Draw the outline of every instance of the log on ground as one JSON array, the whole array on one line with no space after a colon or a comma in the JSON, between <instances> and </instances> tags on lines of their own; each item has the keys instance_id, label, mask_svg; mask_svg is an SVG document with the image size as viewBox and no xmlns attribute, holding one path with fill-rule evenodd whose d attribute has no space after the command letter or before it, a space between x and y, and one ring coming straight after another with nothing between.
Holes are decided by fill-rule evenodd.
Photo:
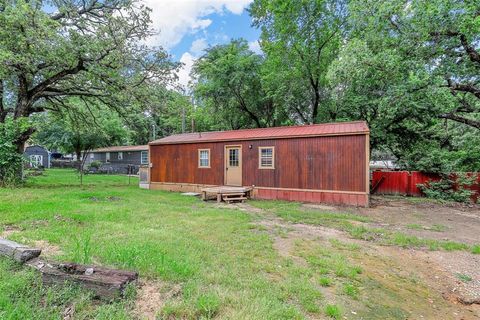
<instances>
[{"instance_id":1,"label":"log on ground","mask_svg":"<svg viewBox=\"0 0 480 320\"><path fill-rule=\"evenodd\" d=\"M88 290L93 291L96 298L107 300L111 300L123 296L126 286L130 283L135 282L138 278L138 273L130 271L112 269L95 266L90 266L71 263L58 263L46 261L39 259L27 263L41 272L43 282L48 285L62 285L68 282L77 284Z\"/></svg>"},{"instance_id":2,"label":"log on ground","mask_svg":"<svg viewBox=\"0 0 480 320\"><path fill-rule=\"evenodd\" d=\"M30 260L38 257L41 253L41 249L35 248L31 248L27 246L8 240L4 239L0 239L0 254L7 257L11 258L18 262L24 263Z\"/></svg>"}]
</instances>

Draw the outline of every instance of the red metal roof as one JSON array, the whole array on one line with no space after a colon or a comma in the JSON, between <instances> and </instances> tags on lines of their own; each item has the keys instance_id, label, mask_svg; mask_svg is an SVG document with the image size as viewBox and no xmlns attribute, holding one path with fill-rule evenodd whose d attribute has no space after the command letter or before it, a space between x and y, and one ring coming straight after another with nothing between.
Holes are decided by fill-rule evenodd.
<instances>
[{"instance_id":1,"label":"red metal roof","mask_svg":"<svg viewBox=\"0 0 480 320\"><path fill-rule=\"evenodd\" d=\"M344 122L330 123L296 126L291 126L264 128L248 129L225 131L208 132L179 134L170 136L150 142L149 145L168 144L176 144L206 142L227 141L239 141L252 140L271 139L288 138L312 136L352 135L369 133L369 129L365 121L358 121L356 122Z\"/></svg>"},{"instance_id":2,"label":"red metal roof","mask_svg":"<svg viewBox=\"0 0 480 320\"><path fill-rule=\"evenodd\" d=\"M92 150L91 152L120 152L139 151L147 151L148 149L148 145L138 145L134 146L116 146L100 148Z\"/></svg>"}]
</instances>

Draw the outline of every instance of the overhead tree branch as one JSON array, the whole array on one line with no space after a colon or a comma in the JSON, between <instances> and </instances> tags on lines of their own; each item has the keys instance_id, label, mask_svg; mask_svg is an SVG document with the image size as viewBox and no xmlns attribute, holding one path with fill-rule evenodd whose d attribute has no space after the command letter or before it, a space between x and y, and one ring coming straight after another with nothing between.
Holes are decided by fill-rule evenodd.
<instances>
[{"instance_id":1,"label":"overhead tree branch","mask_svg":"<svg viewBox=\"0 0 480 320\"><path fill-rule=\"evenodd\" d=\"M47 78L28 91L29 96L34 97L40 96L42 92L51 85L56 83L56 82L61 80L67 76L76 74L81 71L86 69L84 65L84 62L82 58L80 58L75 66L71 68L60 71L51 77Z\"/></svg>"},{"instance_id":2,"label":"overhead tree branch","mask_svg":"<svg viewBox=\"0 0 480 320\"><path fill-rule=\"evenodd\" d=\"M480 64L480 53L477 51L476 51L474 47L470 45L465 35L464 34L460 34L460 38L462 45L467 53L469 57L472 62Z\"/></svg>"},{"instance_id":3,"label":"overhead tree branch","mask_svg":"<svg viewBox=\"0 0 480 320\"><path fill-rule=\"evenodd\" d=\"M65 10L52 15L51 19L56 21L60 20L64 18L69 18L74 15L80 16L89 14L94 16L98 18L101 18L100 12L105 9L116 10L120 9L120 6L117 5L118 1L111 5L104 2L100 2L97 0L91 0L91 2L87 5L85 1L83 1L83 5L72 10Z\"/></svg>"},{"instance_id":4,"label":"overhead tree branch","mask_svg":"<svg viewBox=\"0 0 480 320\"><path fill-rule=\"evenodd\" d=\"M475 128L480 129L480 121L467 118L458 115L454 113L447 113L445 114L439 115L439 118L443 119L447 119L464 124L468 125Z\"/></svg>"},{"instance_id":5,"label":"overhead tree branch","mask_svg":"<svg viewBox=\"0 0 480 320\"><path fill-rule=\"evenodd\" d=\"M450 89L455 91L466 92L472 94L479 99L480 99L480 88L475 86L476 85L468 84L457 83L448 78L447 80L447 85Z\"/></svg>"}]
</instances>

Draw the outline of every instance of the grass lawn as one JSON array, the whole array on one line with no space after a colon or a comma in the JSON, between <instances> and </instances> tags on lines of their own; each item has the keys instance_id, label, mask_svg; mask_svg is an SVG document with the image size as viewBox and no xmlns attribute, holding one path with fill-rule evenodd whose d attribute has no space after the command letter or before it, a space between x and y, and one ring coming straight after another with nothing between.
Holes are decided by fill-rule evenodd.
<instances>
[{"instance_id":1,"label":"grass lawn","mask_svg":"<svg viewBox=\"0 0 480 320\"><path fill-rule=\"evenodd\" d=\"M209 318L214 317L244 319L302 319L309 313L323 313L324 301L314 282L310 280L309 270L298 270L285 259L281 259L272 247L272 241L267 233L255 232L250 216L237 210L218 209L195 198L172 193L139 189L135 180L129 187L127 177L91 175L84 178L84 187L79 186L74 172L67 170L48 170L44 176L31 178L25 188L0 190L0 224L3 229L19 229L8 237L13 240L33 244L39 239L59 248L52 258L83 263L94 263L139 271L141 279L166 282L169 286L181 285L181 294L167 300L162 310L162 316L176 318ZM77 317L107 319L130 318L134 296L122 302L106 305L91 303L87 295L75 288L54 290L42 287L34 273L0 258L0 319L59 318L65 307L74 303Z\"/></svg>"},{"instance_id":2,"label":"grass lawn","mask_svg":"<svg viewBox=\"0 0 480 320\"><path fill-rule=\"evenodd\" d=\"M362 302L362 290L384 290L379 283L374 283L362 275L362 268L347 257L358 254L359 247L332 240L324 247L308 240L296 242L294 249L306 263L298 265L291 259L280 256L274 246L272 234L264 230L255 223L257 216L239 210L229 209L176 193L139 189L137 180L132 178L132 185L125 176L90 175L85 177L83 186L79 186L76 174L70 170L47 170L43 176L30 178L26 187L18 189L0 189L0 230L12 240L33 245L48 246L47 255L56 260L98 264L139 271L142 283L160 283L163 299L157 317L169 319L277 319L342 318L345 306L362 304L363 316L372 318L380 302L371 297ZM49 288L42 286L37 273L0 257L0 319L61 319L65 308L74 306L76 319L128 319L138 317L135 312L136 290L131 287L125 299L106 304L93 301L87 293L75 287ZM302 219L314 224L324 224L354 233L356 223L365 221L365 217L339 214L335 217L301 213L296 205L262 201L251 201L255 205L269 210L278 209L277 214L287 220ZM397 308L383 307L380 317L405 317L405 313ZM396 300L394 292L389 292L392 301Z\"/></svg>"}]
</instances>

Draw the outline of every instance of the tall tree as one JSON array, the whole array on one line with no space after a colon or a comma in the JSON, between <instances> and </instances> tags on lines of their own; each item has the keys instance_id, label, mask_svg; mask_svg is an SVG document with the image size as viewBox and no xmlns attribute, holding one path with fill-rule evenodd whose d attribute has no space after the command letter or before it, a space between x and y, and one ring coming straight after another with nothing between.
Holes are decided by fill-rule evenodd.
<instances>
[{"instance_id":1,"label":"tall tree","mask_svg":"<svg viewBox=\"0 0 480 320\"><path fill-rule=\"evenodd\" d=\"M335 120L337 116L334 110L329 107L329 98L326 75L330 64L335 59L343 37L346 14L346 1L340 0L301 0L297 1L275 0L255 0L250 7L250 12L255 26L261 29L261 46L266 55L268 72L264 77L266 87L270 96L274 98L275 102L285 106L289 113L296 118L298 122L313 123L323 120Z\"/></svg>"},{"instance_id":2,"label":"tall tree","mask_svg":"<svg viewBox=\"0 0 480 320\"><path fill-rule=\"evenodd\" d=\"M144 112L140 113L132 113L127 116L125 123L129 127L132 143L137 144L145 144L154 139L177 133L188 132L192 131L192 118L193 106L188 96L173 90L160 86L153 86L151 89L150 103L143 106ZM182 127L184 122L184 129Z\"/></svg>"},{"instance_id":3,"label":"tall tree","mask_svg":"<svg viewBox=\"0 0 480 320\"><path fill-rule=\"evenodd\" d=\"M83 156L94 148L128 144L129 140L129 131L116 114L108 110L87 110L77 101L71 102L76 104L75 109L62 110L60 113L47 112L39 115L35 118L34 124L36 131L32 137L33 141L50 149L55 149L65 153L74 153L79 162Z\"/></svg>"},{"instance_id":4,"label":"tall tree","mask_svg":"<svg viewBox=\"0 0 480 320\"><path fill-rule=\"evenodd\" d=\"M106 105L120 112L127 106L139 100L149 98L141 90L151 82L165 82L169 80L176 65L171 63L167 54L159 48L150 48L142 44L144 39L153 33L150 27L149 9L136 0L64 0L60 1L24 0L0 0L0 124L10 117L16 120L47 110L57 111L70 108L64 101L73 95L83 100L87 108L94 104ZM19 153L23 152L24 144L33 132L32 127L20 134L15 143Z\"/></svg>"},{"instance_id":5,"label":"tall tree","mask_svg":"<svg viewBox=\"0 0 480 320\"><path fill-rule=\"evenodd\" d=\"M230 41L227 45L220 45L207 49L206 54L196 61L192 73L195 79L194 94L201 106L211 111L212 116L217 120L217 129L225 128L236 129L244 127L265 127L279 124L280 119L272 99L268 97L262 85L261 76L263 57L249 50L248 44L244 39Z\"/></svg>"},{"instance_id":6,"label":"tall tree","mask_svg":"<svg viewBox=\"0 0 480 320\"><path fill-rule=\"evenodd\" d=\"M351 119L362 119L368 121L372 130L372 143L374 148L386 148L407 163L410 169L418 168L427 169L425 165L429 163L434 167L439 168L438 160L443 159L450 164L445 167L466 169L479 167L463 150L472 148L480 127L480 96L477 92L480 82L480 64L478 59L480 39L479 7L475 2L448 0L418 1L399 0L385 1L354 1L349 2L349 23L351 31L338 57L330 69L328 77L331 83L336 107L342 116ZM436 152L423 152L423 161L418 150ZM454 154L439 156L439 152ZM436 155L429 158L425 153Z\"/></svg>"}]
</instances>

